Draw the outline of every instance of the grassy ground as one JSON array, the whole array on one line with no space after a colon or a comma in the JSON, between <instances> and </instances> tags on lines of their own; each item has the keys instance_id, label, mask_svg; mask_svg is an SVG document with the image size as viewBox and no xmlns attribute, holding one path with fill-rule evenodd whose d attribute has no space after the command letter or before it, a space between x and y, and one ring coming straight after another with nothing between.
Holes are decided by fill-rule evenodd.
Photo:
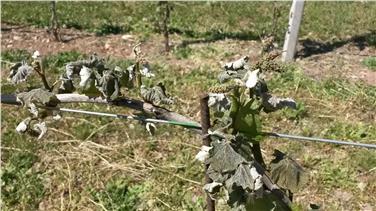
<instances>
[{"instance_id":1,"label":"grassy ground","mask_svg":"<svg viewBox=\"0 0 376 211\"><path fill-rule=\"evenodd\" d=\"M202 165L193 161L201 142L200 137L184 129L167 126L159 126L155 136L149 136L143 126L133 122L66 114L63 119L51 125L47 137L39 141L27 136L17 134L14 127L26 116L27 112L11 106L1 105L1 151L2 209L7 210L172 210L201 210L204 205L202 190ZM300 103L297 111L284 111L262 116L265 130L346 140L355 140L366 143L376 143L375 111L376 107L376 87L340 79L336 77L316 81L303 74L300 66L292 64L285 72L268 75L269 86L273 93L294 98ZM348 210L373 209L376 192L376 153L371 150L314 143L297 142L267 138L262 143L263 153L269 161L274 148L287 152L299 160L309 172L311 181L295 197L298 209L306 209L309 203L319 204L326 210ZM227 62L229 57L236 57L241 47L209 44L201 46L192 46L175 51L167 58L162 55L148 55L156 72L156 78L146 83L164 81L170 94L175 96L178 103L168 108L199 120L198 95L216 82L219 65L215 59L220 58ZM187 30L181 36L195 36L202 37L244 32L254 36L270 29L271 4L250 2L246 3L178 3L173 11L172 26L177 31ZM339 39L361 34L375 28L375 3L321 3L307 2L306 13L302 28L303 36L323 40ZM113 25L120 25L122 29L149 36L153 32L151 23L141 21L143 17L151 21L155 3L73 3L59 3L58 7L63 22L66 26L92 31L103 31L103 16ZM7 3L2 3L2 20L17 23L31 23L42 27L48 25L48 16L43 11L48 11L48 3ZM70 51L46 56L45 63L50 81L57 79L60 68L68 61L85 57L81 52ZM13 62L31 55L23 50L9 50L2 47L1 60ZM6 81L7 74L6 65L1 65L1 94L19 91L28 87L14 87ZM110 112L131 113L129 109L80 104L78 108ZM112 58L111 62L126 66L132 61ZM288 3L278 3L284 15L288 9ZM182 68L174 62L191 62L195 63ZM37 78L33 76L30 87L41 85ZM338 16L339 10L348 12L346 16ZM224 210L223 201L219 201L219 210ZM374 67L372 59L364 64ZM281 26L287 20L281 18ZM72 108L77 106L65 105Z\"/></svg>"}]
</instances>

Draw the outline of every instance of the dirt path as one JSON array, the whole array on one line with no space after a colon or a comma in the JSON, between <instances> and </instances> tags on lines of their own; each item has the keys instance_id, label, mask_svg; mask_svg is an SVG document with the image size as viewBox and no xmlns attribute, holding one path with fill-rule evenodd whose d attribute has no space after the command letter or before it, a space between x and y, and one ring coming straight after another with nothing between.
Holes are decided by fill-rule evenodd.
<instances>
[{"instance_id":1,"label":"dirt path","mask_svg":"<svg viewBox=\"0 0 376 211\"><path fill-rule=\"evenodd\" d=\"M95 52L101 55L110 55L117 58L132 59L132 48L140 38L136 35L125 34L119 35L96 36L91 33L84 33L80 31L71 29L62 29L63 38L71 41L66 42L54 42L46 30L27 26L25 27L19 27L2 24L1 45L1 50L16 49L25 49L31 52L38 50L44 55L54 54L65 51L76 51L87 54ZM369 56L376 56L376 49L371 47L366 47L359 49L355 44L350 42L332 51L325 53L297 59L297 64L302 67L306 74L314 78L319 79L330 77L346 78L352 81L362 81L370 85L376 85L376 71L372 71L362 64L362 61ZM161 53L163 47L162 36L154 35L144 41L143 48L147 49L148 55L152 55L151 60L159 60L163 57L171 64L180 66L183 70L197 67L205 63L212 65L223 59L215 57L198 61L195 59L184 59L178 60L174 55L165 56ZM261 48L261 44L254 41L243 41L227 39L209 43L204 43L194 44L194 47L206 46L210 45L225 50L235 52L234 57L238 55L248 54L252 57L256 57ZM181 37L174 35L171 41L176 44L181 43Z\"/></svg>"}]
</instances>

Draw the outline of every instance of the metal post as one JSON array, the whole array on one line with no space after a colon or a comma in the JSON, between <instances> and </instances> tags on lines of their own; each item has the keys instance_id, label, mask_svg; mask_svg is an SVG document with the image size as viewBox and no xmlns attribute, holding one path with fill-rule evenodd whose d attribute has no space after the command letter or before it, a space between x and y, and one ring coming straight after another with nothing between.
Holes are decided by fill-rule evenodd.
<instances>
[{"instance_id":1,"label":"metal post","mask_svg":"<svg viewBox=\"0 0 376 211\"><path fill-rule=\"evenodd\" d=\"M209 135L208 137L208 133L210 126L210 114L208 105L208 101L209 97L207 94L203 94L200 98L201 116L201 122L203 141L203 145L208 146L210 146L210 142L211 142ZM215 211L215 203L213 199L212 199L208 194L206 198L207 206L207 210L210 211ZM212 181L208 175L207 174L208 165L205 165L205 184L211 183Z\"/></svg>"}]
</instances>

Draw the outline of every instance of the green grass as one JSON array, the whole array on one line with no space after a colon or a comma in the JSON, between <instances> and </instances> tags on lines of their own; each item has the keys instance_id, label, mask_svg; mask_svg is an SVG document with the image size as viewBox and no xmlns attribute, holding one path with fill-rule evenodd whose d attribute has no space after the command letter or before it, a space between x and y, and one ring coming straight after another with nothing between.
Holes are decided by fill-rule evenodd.
<instances>
[{"instance_id":1,"label":"green grass","mask_svg":"<svg viewBox=\"0 0 376 211\"><path fill-rule=\"evenodd\" d=\"M208 3L200 2L181 2L173 4L170 27L172 32L176 32L190 38L205 38L211 40L227 38L248 39L256 39L261 35L275 32L279 41L283 40L284 35L287 24L290 4L286 2L277 2L273 4L265 2L212 2ZM57 6L59 19L62 26L95 32L99 35L111 33L124 33L131 31L144 34L154 32L157 11L155 2L75 2L58 2ZM344 39L348 36L362 35L376 28L375 22L376 16L376 3L372 2L365 3L355 2L338 3L334 2L307 2L305 6L304 17L301 28L301 37L325 40ZM3 21L14 23L31 24L41 27L49 26L49 2L2 2L2 10L1 17ZM273 26L273 7L278 8L279 13L275 26ZM372 38L367 37L367 41L372 43Z\"/></svg>"},{"instance_id":2,"label":"green grass","mask_svg":"<svg viewBox=\"0 0 376 211\"><path fill-rule=\"evenodd\" d=\"M136 185L130 186L127 183L125 178L119 178L108 182L104 190L92 191L92 196L97 203L102 204L105 209L110 210L136 210L136 207L140 206L140 199L139 195L146 191L148 189L142 185Z\"/></svg>"},{"instance_id":3,"label":"green grass","mask_svg":"<svg viewBox=\"0 0 376 211\"><path fill-rule=\"evenodd\" d=\"M376 57L369 57L363 60L363 64L369 68L370 69L376 71Z\"/></svg>"},{"instance_id":4,"label":"green grass","mask_svg":"<svg viewBox=\"0 0 376 211\"><path fill-rule=\"evenodd\" d=\"M22 152L14 151L11 156L7 160L6 165L2 166L1 175L1 189L2 201L5 205L4 208L17 208L25 210L37 209L41 200L44 195L44 187L41 172L38 172L32 169L33 165L38 161L38 156L32 153L26 152Z\"/></svg>"}]
</instances>

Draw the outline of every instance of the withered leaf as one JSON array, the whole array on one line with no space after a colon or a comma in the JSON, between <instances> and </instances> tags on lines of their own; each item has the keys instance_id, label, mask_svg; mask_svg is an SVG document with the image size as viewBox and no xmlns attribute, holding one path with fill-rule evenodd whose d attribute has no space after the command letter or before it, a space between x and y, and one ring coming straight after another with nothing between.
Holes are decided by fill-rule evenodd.
<instances>
[{"instance_id":1,"label":"withered leaf","mask_svg":"<svg viewBox=\"0 0 376 211\"><path fill-rule=\"evenodd\" d=\"M253 192L254 188L254 180L251 174L250 167L248 164L242 164L240 165L239 165L234 175L226 181L226 186L229 187L233 187L234 185L240 187L242 187L243 190L245 190L249 192Z\"/></svg>"},{"instance_id":2,"label":"withered leaf","mask_svg":"<svg viewBox=\"0 0 376 211\"><path fill-rule=\"evenodd\" d=\"M215 171L220 173L224 173L236 170L240 164L247 162L244 158L234 151L234 149L227 143L223 143L225 144L220 144L214 147L214 152L216 153L205 162L208 164L210 164L211 168ZM216 147L220 147L217 149L215 149Z\"/></svg>"},{"instance_id":3,"label":"withered leaf","mask_svg":"<svg viewBox=\"0 0 376 211\"><path fill-rule=\"evenodd\" d=\"M164 104L168 104L166 105L173 104L173 99L167 96L165 88L163 84L162 83L158 83L157 85L151 88L147 88L146 86L142 85L140 90L142 98L147 102L151 103L158 106Z\"/></svg>"},{"instance_id":4,"label":"withered leaf","mask_svg":"<svg viewBox=\"0 0 376 211\"><path fill-rule=\"evenodd\" d=\"M33 68L26 63L27 62L23 62L21 63L17 63L13 65L10 69L10 74L8 78L8 81L10 81L14 84L17 84L26 81L28 76L33 72Z\"/></svg>"},{"instance_id":5,"label":"withered leaf","mask_svg":"<svg viewBox=\"0 0 376 211\"><path fill-rule=\"evenodd\" d=\"M273 96L268 93L264 93L262 96L262 102L263 108L265 112L272 112L286 107L294 109L296 109L296 103L293 99L289 98L281 98Z\"/></svg>"},{"instance_id":6,"label":"withered leaf","mask_svg":"<svg viewBox=\"0 0 376 211\"><path fill-rule=\"evenodd\" d=\"M34 89L28 92L20 93L16 97L21 101L24 106L28 107L32 104L37 105L53 107L57 106L60 102L56 96L56 95L51 92L50 92L43 88L37 88L39 89Z\"/></svg>"},{"instance_id":7,"label":"withered leaf","mask_svg":"<svg viewBox=\"0 0 376 211\"><path fill-rule=\"evenodd\" d=\"M274 153L275 159L270 163L271 171L271 177L274 182L283 188L294 192L298 190L298 188L305 184L307 180L307 175L305 171L295 160L283 153L277 150L276 149Z\"/></svg>"}]
</instances>

